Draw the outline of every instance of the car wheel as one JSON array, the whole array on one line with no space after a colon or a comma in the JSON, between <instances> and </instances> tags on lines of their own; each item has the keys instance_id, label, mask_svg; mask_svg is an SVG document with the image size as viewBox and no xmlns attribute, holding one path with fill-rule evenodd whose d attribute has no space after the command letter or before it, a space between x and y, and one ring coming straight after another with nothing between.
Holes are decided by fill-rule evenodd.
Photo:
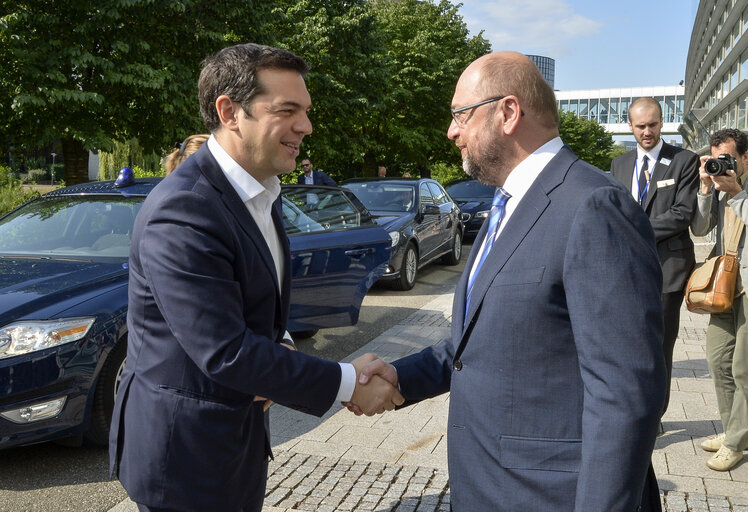
<instances>
[{"instance_id":1,"label":"car wheel","mask_svg":"<svg viewBox=\"0 0 748 512\"><path fill-rule=\"evenodd\" d=\"M452 246L449 254L445 255L443 259L443 262L448 265L456 265L460 262L462 251L462 237L459 231L457 231L454 236Z\"/></svg>"},{"instance_id":2,"label":"car wheel","mask_svg":"<svg viewBox=\"0 0 748 512\"><path fill-rule=\"evenodd\" d=\"M311 338L318 333L319 329L309 329L311 330L296 331L290 333L294 340L299 339L306 339Z\"/></svg>"},{"instance_id":3,"label":"car wheel","mask_svg":"<svg viewBox=\"0 0 748 512\"><path fill-rule=\"evenodd\" d=\"M398 290L409 290L413 288L416 278L418 266L418 260L416 248L412 243L408 243L402 261L399 278L393 282L393 287Z\"/></svg>"},{"instance_id":4,"label":"car wheel","mask_svg":"<svg viewBox=\"0 0 748 512\"><path fill-rule=\"evenodd\" d=\"M91 417L90 429L84 435L84 442L89 445L100 447L107 447L109 439L109 430L116 393L124 370L127 348L126 338L119 341L110 352L99 376L96 386Z\"/></svg>"}]
</instances>

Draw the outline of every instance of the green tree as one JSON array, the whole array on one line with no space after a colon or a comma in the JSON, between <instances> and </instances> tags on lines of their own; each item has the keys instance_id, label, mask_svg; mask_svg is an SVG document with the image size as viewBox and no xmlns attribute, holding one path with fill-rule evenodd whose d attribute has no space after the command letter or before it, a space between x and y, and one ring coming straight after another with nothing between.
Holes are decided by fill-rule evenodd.
<instances>
[{"instance_id":1,"label":"green tree","mask_svg":"<svg viewBox=\"0 0 748 512\"><path fill-rule=\"evenodd\" d=\"M611 134L605 131L603 127L594 120L577 118L575 114L570 112L564 113L560 111L560 124L559 129L561 138L564 143L568 144L579 158L605 171L609 171L612 158L611 153L614 146Z\"/></svg>"},{"instance_id":2,"label":"green tree","mask_svg":"<svg viewBox=\"0 0 748 512\"><path fill-rule=\"evenodd\" d=\"M238 41L239 35L231 29L241 24L244 37L253 32L259 36L269 9L267 3L256 0L182 0L163 2L152 0L0 0L0 112L4 117L6 132L0 134L0 141L12 140L14 145L41 145L56 139L61 139L66 181L71 184L87 180L87 149L113 150L113 142L137 138L146 152L159 151L201 128L196 92L196 82L201 60L222 47Z\"/></svg>"},{"instance_id":3,"label":"green tree","mask_svg":"<svg viewBox=\"0 0 748 512\"><path fill-rule=\"evenodd\" d=\"M339 178L373 174L378 163L387 165L391 173L397 174L399 167L422 173L438 162L458 163L460 159L452 143L445 138L450 117L448 109L457 79L469 62L489 51L489 43L480 35L471 38L457 7L446 0L437 2L414 0L353 0L345 2L326 0L291 0L279 3L271 23L276 45L284 47L304 57L312 67L306 81L314 104L312 118L315 132L304 140L304 149L316 164Z\"/></svg>"}]
</instances>

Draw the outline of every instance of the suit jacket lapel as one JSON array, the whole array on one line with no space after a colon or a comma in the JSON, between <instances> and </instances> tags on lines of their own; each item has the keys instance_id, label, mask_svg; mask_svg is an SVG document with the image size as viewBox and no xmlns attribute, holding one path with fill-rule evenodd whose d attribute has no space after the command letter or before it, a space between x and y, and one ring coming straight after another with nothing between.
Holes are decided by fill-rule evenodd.
<instances>
[{"instance_id":1,"label":"suit jacket lapel","mask_svg":"<svg viewBox=\"0 0 748 512\"><path fill-rule=\"evenodd\" d=\"M208 149L206 144L198 150L195 156L198 160L201 172L214 187L221 192L221 199L231 213L236 219L239 225L252 241L256 247L268 271L275 277L276 289L279 294L281 290L278 281L277 274L270 250L260 230L246 206L241 200L233 187ZM281 227L278 233L279 238L284 241L285 237L281 221ZM276 230L279 227L276 222Z\"/></svg>"},{"instance_id":2,"label":"suit jacket lapel","mask_svg":"<svg viewBox=\"0 0 748 512\"><path fill-rule=\"evenodd\" d=\"M643 206L646 211L657 192L657 182L663 179L669 169L670 164L666 165L662 163L662 158L672 161L673 155L674 157L673 147L663 142L663 144L657 162L652 171L650 179L650 183L645 200L645 204Z\"/></svg>"}]
</instances>

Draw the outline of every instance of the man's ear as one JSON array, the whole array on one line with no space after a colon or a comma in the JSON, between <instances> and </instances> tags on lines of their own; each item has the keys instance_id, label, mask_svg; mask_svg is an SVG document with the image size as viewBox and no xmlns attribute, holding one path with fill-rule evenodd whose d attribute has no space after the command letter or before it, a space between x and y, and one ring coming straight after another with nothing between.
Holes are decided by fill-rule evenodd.
<instances>
[{"instance_id":1,"label":"man's ear","mask_svg":"<svg viewBox=\"0 0 748 512\"><path fill-rule=\"evenodd\" d=\"M242 110L240 105L232 100L228 95L220 95L215 102L215 107L220 121L223 127L230 130L238 130L238 123L240 114L239 111Z\"/></svg>"},{"instance_id":2,"label":"man's ear","mask_svg":"<svg viewBox=\"0 0 748 512\"><path fill-rule=\"evenodd\" d=\"M504 115L503 129L506 134L511 134L515 132L518 126L520 118L522 117L522 111L518 100L515 96L511 95L505 98L501 103L500 107Z\"/></svg>"}]
</instances>

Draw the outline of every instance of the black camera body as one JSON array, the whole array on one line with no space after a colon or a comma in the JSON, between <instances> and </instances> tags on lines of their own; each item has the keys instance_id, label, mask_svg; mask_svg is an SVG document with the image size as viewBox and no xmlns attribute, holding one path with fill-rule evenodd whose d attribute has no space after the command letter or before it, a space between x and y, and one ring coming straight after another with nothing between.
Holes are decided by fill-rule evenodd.
<instances>
[{"instance_id":1,"label":"black camera body","mask_svg":"<svg viewBox=\"0 0 748 512\"><path fill-rule=\"evenodd\" d=\"M737 164L736 159L729 154L721 154L716 158L710 158L705 163L705 170L708 175L713 176L718 176L725 175L728 170L736 171Z\"/></svg>"}]
</instances>

